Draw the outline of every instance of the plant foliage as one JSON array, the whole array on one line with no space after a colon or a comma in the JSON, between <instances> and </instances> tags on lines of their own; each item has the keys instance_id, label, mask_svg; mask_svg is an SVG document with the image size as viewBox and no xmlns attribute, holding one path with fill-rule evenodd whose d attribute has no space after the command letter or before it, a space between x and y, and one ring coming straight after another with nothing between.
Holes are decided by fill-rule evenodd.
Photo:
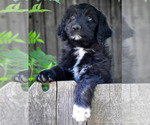
<instances>
[{"instance_id":1,"label":"plant foliage","mask_svg":"<svg viewBox=\"0 0 150 125\"><path fill-rule=\"evenodd\" d=\"M46 69L50 69L52 67L56 65L55 57L51 56L52 55L47 55L39 48L37 48L37 49L30 52L29 53L29 69L31 70L31 74L29 80L31 82L32 82L37 74L41 71Z\"/></svg>"},{"instance_id":2,"label":"plant foliage","mask_svg":"<svg viewBox=\"0 0 150 125\"><path fill-rule=\"evenodd\" d=\"M0 33L0 44L9 44L13 42L13 41L15 42L22 43L26 43L22 40L17 38L19 35L19 33L18 33L14 35L13 36L11 31L8 32L4 31Z\"/></svg>"},{"instance_id":3,"label":"plant foliage","mask_svg":"<svg viewBox=\"0 0 150 125\"><path fill-rule=\"evenodd\" d=\"M16 4L11 4L6 7L5 10L1 10L0 13L4 13L15 12L25 12L29 10L25 9L19 9L20 5L20 3Z\"/></svg>"},{"instance_id":4,"label":"plant foliage","mask_svg":"<svg viewBox=\"0 0 150 125\"><path fill-rule=\"evenodd\" d=\"M31 8L33 9L29 10L29 13L38 12L51 12L51 10L45 9L41 9L41 3L37 4L36 4Z\"/></svg>"},{"instance_id":5,"label":"plant foliage","mask_svg":"<svg viewBox=\"0 0 150 125\"><path fill-rule=\"evenodd\" d=\"M35 32L31 31L30 31L28 35L28 43L31 44L35 44L36 42L43 43L45 42L43 40L38 37L40 37L40 33L38 34L34 31Z\"/></svg>"},{"instance_id":6,"label":"plant foliage","mask_svg":"<svg viewBox=\"0 0 150 125\"><path fill-rule=\"evenodd\" d=\"M26 12L30 13L39 12L51 12L51 10L45 9L41 9L41 3L37 4L34 5L31 10L25 9L20 9L20 3L16 4L11 4L7 6L4 10L0 10L0 13L4 13L17 12Z\"/></svg>"},{"instance_id":7,"label":"plant foliage","mask_svg":"<svg viewBox=\"0 0 150 125\"><path fill-rule=\"evenodd\" d=\"M20 50L21 49L15 48L13 50L3 51L3 50L1 47L0 54L0 66L1 74L3 71L3 75L0 78L0 87L3 86L3 83L9 81L7 80L11 80L11 77L15 74L21 71L27 70L28 68L28 55Z\"/></svg>"}]
</instances>

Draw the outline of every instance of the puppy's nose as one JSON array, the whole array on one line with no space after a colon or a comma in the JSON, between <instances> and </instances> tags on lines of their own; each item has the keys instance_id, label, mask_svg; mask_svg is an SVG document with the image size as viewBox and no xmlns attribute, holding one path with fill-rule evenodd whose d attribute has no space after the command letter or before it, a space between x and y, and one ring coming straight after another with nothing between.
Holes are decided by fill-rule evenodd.
<instances>
[{"instance_id":1,"label":"puppy's nose","mask_svg":"<svg viewBox=\"0 0 150 125\"><path fill-rule=\"evenodd\" d=\"M77 24L73 25L72 28L73 30L77 30L81 29L81 26Z\"/></svg>"}]
</instances>

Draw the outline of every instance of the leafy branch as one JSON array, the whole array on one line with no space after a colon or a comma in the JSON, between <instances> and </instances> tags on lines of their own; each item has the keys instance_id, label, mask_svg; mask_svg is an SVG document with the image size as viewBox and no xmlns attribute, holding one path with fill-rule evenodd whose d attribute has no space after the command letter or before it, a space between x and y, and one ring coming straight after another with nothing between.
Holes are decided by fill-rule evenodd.
<instances>
[{"instance_id":1,"label":"leafy branch","mask_svg":"<svg viewBox=\"0 0 150 125\"><path fill-rule=\"evenodd\" d=\"M12 79L10 78L15 74L21 71L29 69L28 68L28 55L17 48L12 49L14 50L5 51L1 51L3 50L1 47L0 56L0 68L2 73L3 71L3 76L0 76L0 86L1 88L4 84L3 83L8 81Z\"/></svg>"},{"instance_id":2,"label":"leafy branch","mask_svg":"<svg viewBox=\"0 0 150 125\"><path fill-rule=\"evenodd\" d=\"M31 44L35 44L36 42L43 43L45 42L43 40L38 37L40 37L40 33L38 34L37 35L35 31L33 32L34 31L30 31L28 35L28 43Z\"/></svg>"},{"instance_id":3,"label":"leafy branch","mask_svg":"<svg viewBox=\"0 0 150 125\"><path fill-rule=\"evenodd\" d=\"M17 38L19 35L19 33L18 33L13 36L12 34L13 33L9 31L9 32L4 31L0 33L0 44L8 44L12 43L12 41L20 43L26 43L22 40Z\"/></svg>"},{"instance_id":4,"label":"leafy branch","mask_svg":"<svg viewBox=\"0 0 150 125\"><path fill-rule=\"evenodd\" d=\"M31 72L29 79L30 84L34 79L37 74L41 71L46 69L50 69L52 67L56 65L55 57L51 56L52 55L47 55L39 48L37 48L37 49L30 52L29 55L29 65Z\"/></svg>"},{"instance_id":5,"label":"leafy branch","mask_svg":"<svg viewBox=\"0 0 150 125\"><path fill-rule=\"evenodd\" d=\"M51 10L45 9L41 9L41 3L37 4L34 5L31 10L25 9L19 9L20 7L20 3L16 4L11 4L7 6L4 10L0 10L0 13L4 13L15 12L26 12L30 13L39 12L51 12Z\"/></svg>"},{"instance_id":6,"label":"leafy branch","mask_svg":"<svg viewBox=\"0 0 150 125\"><path fill-rule=\"evenodd\" d=\"M5 10L1 10L0 13L4 13L13 12L25 12L29 10L25 9L19 9L20 5L20 3L16 4L11 4L6 7Z\"/></svg>"},{"instance_id":7,"label":"leafy branch","mask_svg":"<svg viewBox=\"0 0 150 125\"><path fill-rule=\"evenodd\" d=\"M29 10L29 13L38 12L51 12L51 10L45 9L41 9L41 2L40 4L36 4L31 8L33 9Z\"/></svg>"}]
</instances>

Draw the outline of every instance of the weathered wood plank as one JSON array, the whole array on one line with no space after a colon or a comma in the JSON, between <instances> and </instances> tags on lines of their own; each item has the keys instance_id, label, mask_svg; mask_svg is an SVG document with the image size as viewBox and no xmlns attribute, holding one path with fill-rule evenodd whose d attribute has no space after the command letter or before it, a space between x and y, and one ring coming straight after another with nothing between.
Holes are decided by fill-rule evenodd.
<instances>
[{"instance_id":1,"label":"weathered wood plank","mask_svg":"<svg viewBox=\"0 0 150 125\"><path fill-rule=\"evenodd\" d=\"M35 48L38 48L40 45L40 49L44 52L46 53L47 52L46 49L47 49L46 44L47 42L45 36L46 32L45 34L45 22L44 13L34 13L30 14L32 17L32 23L29 25L33 28L32 31L35 31L37 34L40 33L40 38L45 41L45 44L41 43L38 43L38 41L35 45ZM35 0L33 0L33 3L31 7L32 9L32 6L36 5L34 4L38 4L40 3ZM41 6L42 7L40 8L45 9L44 7L44 4L42 1ZM32 25L34 26L31 26Z\"/></svg>"},{"instance_id":2,"label":"weathered wood plank","mask_svg":"<svg viewBox=\"0 0 150 125\"><path fill-rule=\"evenodd\" d=\"M8 26L7 25L7 17L5 13L0 13L0 26L1 24L0 28L0 32L5 31L7 31ZM0 2L0 10L1 10L5 9L6 5L5 6L5 2L6 1L2 0Z\"/></svg>"},{"instance_id":3,"label":"weathered wood plank","mask_svg":"<svg viewBox=\"0 0 150 125\"><path fill-rule=\"evenodd\" d=\"M52 83L51 83L48 91L44 92L43 91L41 85L43 84L38 83L34 83L31 87L29 91L29 124L34 125L56 125L56 83L54 82Z\"/></svg>"},{"instance_id":4,"label":"weathered wood plank","mask_svg":"<svg viewBox=\"0 0 150 125\"><path fill-rule=\"evenodd\" d=\"M64 14L66 10L66 5L67 7L66 2L66 0L62 0L61 3L62 4L55 3L55 17L56 21L55 19L56 27L55 25L56 30L56 32L59 25L60 25ZM61 52L61 48L62 49L64 44L63 43L60 38L56 35L56 38L57 42L56 40L57 44L57 59L60 54ZM54 33L57 34L57 32Z\"/></svg>"},{"instance_id":5,"label":"weathered wood plank","mask_svg":"<svg viewBox=\"0 0 150 125\"><path fill-rule=\"evenodd\" d=\"M112 20L111 22L112 28L114 32L113 36L112 37L112 48L113 62L112 60L113 64L113 71L112 76L113 74L113 79L114 83L118 83L122 82L122 74L121 76L122 72L122 18L121 13L122 15L121 7L121 3L120 3L116 0L112 0L111 3L111 16Z\"/></svg>"},{"instance_id":6,"label":"weathered wood plank","mask_svg":"<svg viewBox=\"0 0 150 125\"><path fill-rule=\"evenodd\" d=\"M45 8L53 11L51 12L44 13L45 15L45 28L44 26L45 30L46 43L47 53L48 53L54 56L57 56L57 48L56 33L57 35L56 31L56 27L55 12L54 14L55 10L55 2L51 2L47 1L44 3Z\"/></svg>"},{"instance_id":7,"label":"weathered wood plank","mask_svg":"<svg viewBox=\"0 0 150 125\"><path fill-rule=\"evenodd\" d=\"M8 14L4 13L0 13L0 33L4 31L8 31L8 22L7 24L8 20ZM5 9L6 5L6 1L5 0L1 0L0 3L0 10L1 10ZM5 43L5 48L2 50L4 51L8 49L9 49L9 45L6 45ZM1 77L1 72L0 75Z\"/></svg>"},{"instance_id":8,"label":"weathered wood plank","mask_svg":"<svg viewBox=\"0 0 150 125\"><path fill-rule=\"evenodd\" d=\"M74 91L74 87L76 83L71 81L66 81L62 82L57 82L57 87L58 85L57 92L57 125L78 125L72 117L73 101L74 94L73 96ZM86 125L86 123L81 124L84 125Z\"/></svg>"},{"instance_id":9,"label":"weathered wood plank","mask_svg":"<svg viewBox=\"0 0 150 125\"><path fill-rule=\"evenodd\" d=\"M2 88L0 88L0 119L0 125L28 125L28 112L29 108L28 101L28 92L23 91L20 83L16 83L12 82L13 83L9 83Z\"/></svg>"},{"instance_id":10,"label":"weathered wood plank","mask_svg":"<svg viewBox=\"0 0 150 125\"><path fill-rule=\"evenodd\" d=\"M14 13L6 13L7 17L8 17L7 20L8 31L11 31L13 34L14 35L17 33L19 33L18 39L19 38L25 41L26 42L25 44L14 42L13 41L10 45L10 49L15 48L15 47L19 48L23 51L27 53L28 51L28 13L26 12L18 13L12 12ZM24 3L25 4L21 3L21 7L19 8L26 8L24 9L28 8L28 2L24 2ZM11 5L9 4L14 4L14 1L6 0L6 6ZM22 47L23 46L25 47Z\"/></svg>"}]
</instances>

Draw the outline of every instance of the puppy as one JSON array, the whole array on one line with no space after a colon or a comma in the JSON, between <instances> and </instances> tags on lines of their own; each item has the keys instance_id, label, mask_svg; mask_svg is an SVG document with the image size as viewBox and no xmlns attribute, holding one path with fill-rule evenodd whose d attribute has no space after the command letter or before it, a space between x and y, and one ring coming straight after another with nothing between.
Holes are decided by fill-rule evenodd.
<instances>
[{"instance_id":1,"label":"puppy","mask_svg":"<svg viewBox=\"0 0 150 125\"><path fill-rule=\"evenodd\" d=\"M111 83L111 75L110 71L111 67L111 61L109 53L104 41L112 35L112 31L108 25L106 18L101 12L94 7L88 4L82 3L84 4L74 5L70 6L67 10L58 29L58 35L62 40L65 44L60 58L57 66L54 67L49 70L47 70L40 72L36 79L39 82L43 83L47 83L52 81L65 80L75 80L76 84L74 93L75 93L74 103L73 110L73 117L76 121L81 122L86 121L90 116L91 102L96 85L102 83Z\"/></svg>"}]
</instances>

